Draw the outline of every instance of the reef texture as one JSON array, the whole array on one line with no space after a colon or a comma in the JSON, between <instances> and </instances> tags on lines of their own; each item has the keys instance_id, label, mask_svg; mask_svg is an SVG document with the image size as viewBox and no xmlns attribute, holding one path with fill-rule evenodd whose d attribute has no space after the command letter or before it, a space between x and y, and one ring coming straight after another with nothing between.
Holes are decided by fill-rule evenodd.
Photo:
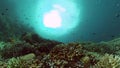
<instances>
[{"instance_id":1,"label":"reef texture","mask_svg":"<svg viewBox=\"0 0 120 68\"><path fill-rule=\"evenodd\" d=\"M15 38L8 40L10 41L4 42L0 41L0 68L120 68L120 40L119 38L106 42L95 43L91 42L79 42L67 43L67 44L59 42L52 40L47 40L37 36L36 34L26 34L26 33L22 35L20 39L13 39Z\"/></svg>"}]
</instances>

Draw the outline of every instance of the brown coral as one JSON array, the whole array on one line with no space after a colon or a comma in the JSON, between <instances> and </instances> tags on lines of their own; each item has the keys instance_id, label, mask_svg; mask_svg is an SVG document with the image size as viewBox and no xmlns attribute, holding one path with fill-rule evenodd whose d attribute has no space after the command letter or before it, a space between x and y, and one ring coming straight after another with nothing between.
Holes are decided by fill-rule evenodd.
<instances>
[{"instance_id":1,"label":"brown coral","mask_svg":"<svg viewBox=\"0 0 120 68\"><path fill-rule=\"evenodd\" d=\"M59 45L53 48L50 52L50 56L48 57L52 60L49 60L55 65L53 66L57 66L60 67L58 66L69 67L81 67L82 68L83 66L83 64L80 60L84 55L82 51L83 51L82 48L82 46L80 44L76 43L71 43L69 44L65 44L67 45L63 44Z\"/></svg>"}]
</instances>

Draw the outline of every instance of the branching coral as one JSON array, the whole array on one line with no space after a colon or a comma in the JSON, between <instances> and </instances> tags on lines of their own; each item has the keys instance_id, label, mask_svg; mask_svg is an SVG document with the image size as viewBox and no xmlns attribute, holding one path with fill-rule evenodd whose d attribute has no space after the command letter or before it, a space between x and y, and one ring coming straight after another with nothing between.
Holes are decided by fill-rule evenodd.
<instances>
[{"instance_id":1,"label":"branching coral","mask_svg":"<svg viewBox=\"0 0 120 68\"><path fill-rule=\"evenodd\" d=\"M120 68L120 56L116 56L107 54L104 55L106 56L103 56L100 60L93 68Z\"/></svg>"},{"instance_id":2,"label":"branching coral","mask_svg":"<svg viewBox=\"0 0 120 68\"><path fill-rule=\"evenodd\" d=\"M83 68L83 64L80 60L83 56L84 55L82 51L82 46L80 44L76 43L71 43L69 44L65 44L67 45L63 44L59 45L55 47L50 51L49 58L47 59L50 59L46 62L48 62L48 66L52 66L51 65L54 67L76 67L74 68L78 67Z\"/></svg>"},{"instance_id":3,"label":"branching coral","mask_svg":"<svg viewBox=\"0 0 120 68\"><path fill-rule=\"evenodd\" d=\"M26 68L27 67L26 63L27 62L22 59L18 57L16 58L11 58L7 63L7 68Z\"/></svg>"}]
</instances>

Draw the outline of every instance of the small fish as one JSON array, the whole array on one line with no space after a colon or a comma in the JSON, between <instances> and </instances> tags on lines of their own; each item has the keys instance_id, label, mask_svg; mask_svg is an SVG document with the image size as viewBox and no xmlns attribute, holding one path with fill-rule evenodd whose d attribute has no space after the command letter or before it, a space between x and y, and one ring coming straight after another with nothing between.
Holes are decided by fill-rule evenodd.
<instances>
[{"instance_id":1,"label":"small fish","mask_svg":"<svg viewBox=\"0 0 120 68\"><path fill-rule=\"evenodd\" d=\"M4 9L7 11L8 11L8 8Z\"/></svg>"},{"instance_id":2,"label":"small fish","mask_svg":"<svg viewBox=\"0 0 120 68\"><path fill-rule=\"evenodd\" d=\"M113 34L111 37L115 37Z\"/></svg>"},{"instance_id":3,"label":"small fish","mask_svg":"<svg viewBox=\"0 0 120 68\"><path fill-rule=\"evenodd\" d=\"M1 13L1 15L6 15L3 13Z\"/></svg>"},{"instance_id":4,"label":"small fish","mask_svg":"<svg viewBox=\"0 0 120 68\"><path fill-rule=\"evenodd\" d=\"M116 17L119 18L120 16L120 14L116 14Z\"/></svg>"},{"instance_id":5,"label":"small fish","mask_svg":"<svg viewBox=\"0 0 120 68\"><path fill-rule=\"evenodd\" d=\"M25 19L27 20L30 19L26 17Z\"/></svg>"},{"instance_id":6,"label":"small fish","mask_svg":"<svg viewBox=\"0 0 120 68\"><path fill-rule=\"evenodd\" d=\"M96 33L91 33L94 35L96 35Z\"/></svg>"}]
</instances>

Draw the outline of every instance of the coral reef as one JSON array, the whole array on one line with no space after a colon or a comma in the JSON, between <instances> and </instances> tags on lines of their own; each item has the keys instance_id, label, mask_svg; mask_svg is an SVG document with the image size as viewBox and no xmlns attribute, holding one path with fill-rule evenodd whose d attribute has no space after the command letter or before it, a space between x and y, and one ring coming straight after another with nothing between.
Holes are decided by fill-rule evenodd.
<instances>
[{"instance_id":1,"label":"coral reef","mask_svg":"<svg viewBox=\"0 0 120 68\"><path fill-rule=\"evenodd\" d=\"M16 58L11 58L7 63L7 68L26 68L27 67L26 62L27 61L22 60L22 59L18 57Z\"/></svg>"},{"instance_id":2,"label":"coral reef","mask_svg":"<svg viewBox=\"0 0 120 68\"><path fill-rule=\"evenodd\" d=\"M95 52L99 54L105 54L106 53L111 54L120 55L120 42L119 44L120 40L119 38L116 39L114 39L110 41L106 42L103 41L99 43L87 42L83 42L79 43L82 44L84 49L91 52Z\"/></svg>"},{"instance_id":3,"label":"coral reef","mask_svg":"<svg viewBox=\"0 0 120 68\"><path fill-rule=\"evenodd\" d=\"M55 67L60 67L58 68L63 67L64 68L65 67L70 68L68 67L74 68L78 68L76 67L81 68L85 67L84 66L84 65L80 60L84 55L82 51L82 48L80 44L76 43L69 43L71 44L62 45L64 44L58 45L51 50L47 59L45 63L50 67L52 67L50 66L57 68Z\"/></svg>"},{"instance_id":4,"label":"coral reef","mask_svg":"<svg viewBox=\"0 0 120 68\"><path fill-rule=\"evenodd\" d=\"M0 51L1 56L6 59L9 58L16 57L31 53L35 53L35 55L40 55L42 51L42 54L44 52L45 53L49 53L50 50L56 45L62 43L60 42L54 41L43 39L34 34L30 34L29 37L27 34L27 38L25 35L24 38L22 36L22 40L17 40L13 42L14 41L6 42L8 43L2 42L1 41L1 46L2 44ZM34 39L33 37L34 35Z\"/></svg>"},{"instance_id":5,"label":"coral reef","mask_svg":"<svg viewBox=\"0 0 120 68\"><path fill-rule=\"evenodd\" d=\"M0 67L3 68L120 68L120 53L117 52L119 52L120 45L119 43L120 39L116 39L106 42L95 43L91 42L79 42L67 43L67 44L59 42L52 40L43 39L43 38L38 36L35 34L30 34L32 33L26 34L26 33L22 35L19 40L10 41L6 42L0 42Z\"/></svg>"},{"instance_id":6,"label":"coral reef","mask_svg":"<svg viewBox=\"0 0 120 68\"><path fill-rule=\"evenodd\" d=\"M96 65L95 63L95 67L94 65L93 68L120 68L120 56L116 56L107 54L105 54Z\"/></svg>"}]
</instances>

